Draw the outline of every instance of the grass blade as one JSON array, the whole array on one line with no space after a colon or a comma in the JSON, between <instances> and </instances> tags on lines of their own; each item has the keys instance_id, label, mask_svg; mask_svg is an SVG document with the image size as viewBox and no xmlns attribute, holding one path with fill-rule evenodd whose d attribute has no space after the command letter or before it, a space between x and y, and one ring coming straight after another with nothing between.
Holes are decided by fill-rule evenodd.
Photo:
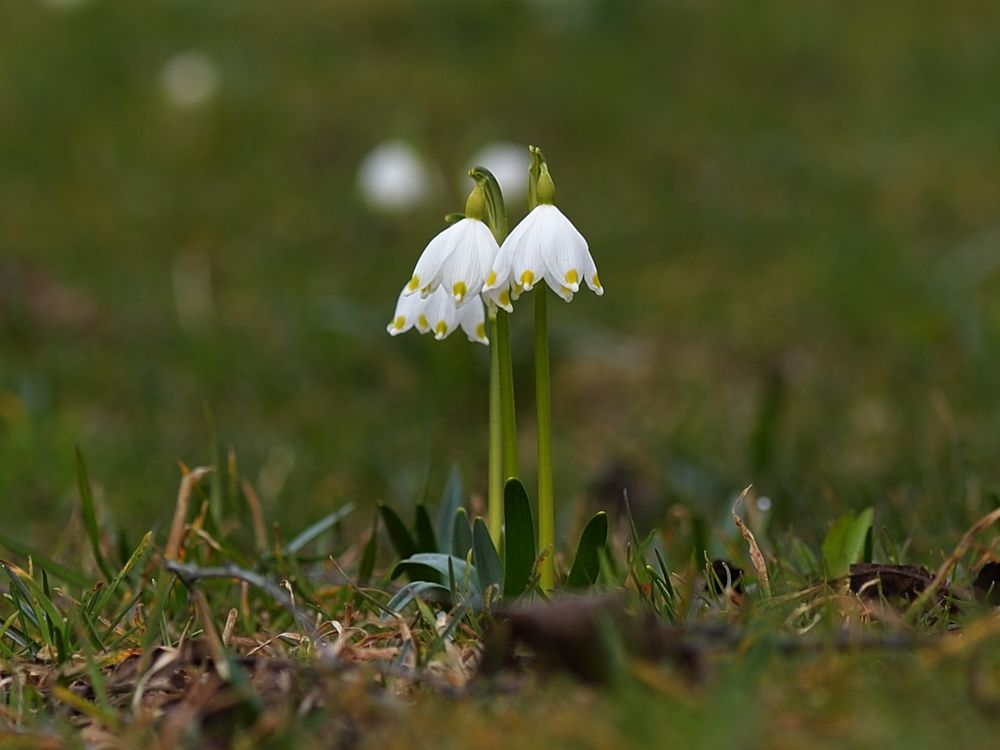
<instances>
[{"instance_id":1,"label":"grass blade","mask_svg":"<svg viewBox=\"0 0 1000 750\"><path fill-rule=\"evenodd\" d=\"M85 608L89 613L99 614L116 593L124 580L137 565L144 561L150 552L152 540L152 532L150 531L144 536L139 545L132 553L121 570L99 594L90 606Z\"/></svg>"},{"instance_id":2,"label":"grass blade","mask_svg":"<svg viewBox=\"0 0 1000 750\"><path fill-rule=\"evenodd\" d=\"M288 543L285 550L287 555L295 555L311 542L331 528L353 511L355 506L351 503L347 503L336 511L327 515L304 530Z\"/></svg>"},{"instance_id":3,"label":"grass blade","mask_svg":"<svg viewBox=\"0 0 1000 750\"><path fill-rule=\"evenodd\" d=\"M89 539L95 560L106 581L110 581L113 576L111 568L104 556L101 546L100 531L97 523L91 488L85 464L81 450L77 446L76 453L77 485L81 501L82 515L86 532Z\"/></svg>"},{"instance_id":4,"label":"grass blade","mask_svg":"<svg viewBox=\"0 0 1000 750\"><path fill-rule=\"evenodd\" d=\"M91 583L86 576L62 565L38 553L34 549L0 533L0 545L26 558L31 557L37 567L43 568L51 575L65 582L83 589L89 587Z\"/></svg>"}]
</instances>

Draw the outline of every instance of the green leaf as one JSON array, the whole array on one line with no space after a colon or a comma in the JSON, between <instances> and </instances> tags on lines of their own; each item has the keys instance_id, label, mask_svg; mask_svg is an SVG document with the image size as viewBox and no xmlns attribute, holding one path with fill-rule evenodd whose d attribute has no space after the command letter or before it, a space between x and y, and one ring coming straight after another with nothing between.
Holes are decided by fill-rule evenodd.
<instances>
[{"instance_id":1,"label":"green leaf","mask_svg":"<svg viewBox=\"0 0 1000 750\"><path fill-rule=\"evenodd\" d=\"M30 547L0 533L0 545L26 558L31 557L37 567L44 568L48 573L65 582L81 588L88 588L92 584L83 574L68 568L40 554Z\"/></svg>"},{"instance_id":2,"label":"green leaf","mask_svg":"<svg viewBox=\"0 0 1000 750\"><path fill-rule=\"evenodd\" d=\"M591 586L597 581L600 571L600 553L607 545L608 525L607 514L601 510L588 523L584 529L578 545L575 559L567 580L567 586L578 588Z\"/></svg>"},{"instance_id":3,"label":"green leaf","mask_svg":"<svg viewBox=\"0 0 1000 750\"><path fill-rule=\"evenodd\" d=\"M469 522L467 511L464 507L460 507L456 510L453 525L451 549L451 554L461 558L466 558L469 552L472 548L473 539L471 526Z\"/></svg>"},{"instance_id":4,"label":"green leaf","mask_svg":"<svg viewBox=\"0 0 1000 750\"><path fill-rule=\"evenodd\" d=\"M384 607L394 613L399 612L417 596L426 591L433 590L448 591L448 588L440 584L427 581L416 581L404 585L389 601ZM382 619L391 616L387 613Z\"/></svg>"},{"instance_id":5,"label":"green leaf","mask_svg":"<svg viewBox=\"0 0 1000 750\"><path fill-rule=\"evenodd\" d=\"M415 566L425 568L429 568L441 576L447 582L453 573L454 581L459 593L466 593L471 591L478 592L479 588L474 566L469 566L466 561L452 556L439 553L418 553L399 562L393 572L394 578L401 569L411 569Z\"/></svg>"},{"instance_id":6,"label":"green leaf","mask_svg":"<svg viewBox=\"0 0 1000 750\"><path fill-rule=\"evenodd\" d=\"M407 528L397 514L388 505L380 504L379 508L392 544L401 559L406 559L417 553L417 545Z\"/></svg>"},{"instance_id":7,"label":"green leaf","mask_svg":"<svg viewBox=\"0 0 1000 750\"><path fill-rule=\"evenodd\" d=\"M428 553L437 552L438 550L434 532L426 507L422 504L418 504L415 513L415 521L414 528L418 551Z\"/></svg>"},{"instance_id":8,"label":"green leaf","mask_svg":"<svg viewBox=\"0 0 1000 750\"><path fill-rule=\"evenodd\" d=\"M853 512L848 512L838 518L822 543L823 557L828 581L849 575L851 564L861 561L870 542L874 511L870 506L855 516Z\"/></svg>"},{"instance_id":9,"label":"green leaf","mask_svg":"<svg viewBox=\"0 0 1000 750\"><path fill-rule=\"evenodd\" d=\"M371 578L374 571L377 553L377 537L379 517L377 511L373 518L371 533L369 538L364 548L358 570L358 578L357 585L362 586L367 584Z\"/></svg>"},{"instance_id":10,"label":"green leaf","mask_svg":"<svg viewBox=\"0 0 1000 750\"><path fill-rule=\"evenodd\" d=\"M536 541L529 499L523 486L519 480L512 478L506 482L504 493L504 519L505 523L504 540L504 596L515 596L524 592L530 582L536 558Z\"/></svg>"},{"instance_id":11,"label":"green leaf","mask_svg":"<svg viewBox=\"0 0 1000 750\"><path fill-rule=\"evenodd\" d=\"M336 511L327 515L307 528L286 545L286 554L295 555L308 544L331 528L353 511L355 506L351 503L347 503Z\"/></svg>"},{"instance_id":12,"label":"green leaf","mask_svg":"<svg viewBox=\"0 0 1000 750\"><path fill-rule=\"evenodd\" d=\"M462 487L460 474L457 466L452 466L443 494L441 507L438 514L437 531L437 538L439 546L438 551L444 553L450 553L463 558L464 554L456 550L453 545L454 539L454 532L457 512L462 506Z\"/></svg>"},{"instance_id":13,"label":"green leaf","mask_svg":"<svg viewBox=\"0 0 1000 750\"><path fill-rule=\"evenodd\" d=\"M477 517L473 523L472 540L473 557L478 577L479 589L484 592L489 586L495 586L498 591L502 591L504 576L503 568L498 554L490 536L488 528L482 518Z\"/></svg>"},{"instance_id":14,"label":"green leaf","mask_svg":"<svg viewBox=\"0 0 1000 750\"><path fill-rule=\"evenodd\" d=\"M83 522L89 539L95 560L105 579L109 581L114 577L111 569L105 558L101 548L100 533L96 518L91 489L85 464L81 450L77 446L76 451L77 485L81 501Z\"/></svg>"}]
</instances>

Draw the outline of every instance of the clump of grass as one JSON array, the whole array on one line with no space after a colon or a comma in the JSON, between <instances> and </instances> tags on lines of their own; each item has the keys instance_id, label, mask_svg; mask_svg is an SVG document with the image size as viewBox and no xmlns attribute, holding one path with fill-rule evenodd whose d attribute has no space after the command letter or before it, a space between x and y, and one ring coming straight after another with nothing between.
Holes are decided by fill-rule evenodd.
<instances>
[{"instance_id":1,"label":"clump of grass","mask_svg":"<svg viewBox=\"0 0 1000 750\"><path fill-rule=\"evenodd\" d=\"M80 559L59 562L3 536L0 545L15 558L0 562L6 580L0 614L0 713L15 735L66 736L73 730L104 738L159 737L159 741L276 741L336 728L337 737L381 736L377 725L388 701L463 696L462 709L477 712L475 696L514 684L519 695L537 692L534 663L613 686L610 695L690 687L696 711L737 663L756 663L748 680L809 654L829 663L875 650L883 660L918 653L935 664L970 664L1000 633L996 620L969 588L967 560L1000 513L994 511L972 526L933 576L873 562L873 514L848 515L833 524L823 545L825 576L803 539L764 555L748 527L717 533L752 567L693 556L697 548L667 543L659 529L642 536L626 512L624 535L616 534L603 513L587 522L572 560L558 556L562 592L550 603L538 586L540 559L524 489L514 480L506 488L506 541L497 551L481 517L470 526L459 481L452 477L435 524L428 509L419 506L412 528L385 505L359 536L346 534L353 508L346 505L289 536L261 524L252 490L230 461L217 472L184 469L173 521L166 534L151 529L126 555L98 521L83 459L77 456L81 510L87 541ZM975 668L974 705L991 702L991 673ZM768 592L761 574L765 567L774 572Z\"/></svg>"}]
</instances>

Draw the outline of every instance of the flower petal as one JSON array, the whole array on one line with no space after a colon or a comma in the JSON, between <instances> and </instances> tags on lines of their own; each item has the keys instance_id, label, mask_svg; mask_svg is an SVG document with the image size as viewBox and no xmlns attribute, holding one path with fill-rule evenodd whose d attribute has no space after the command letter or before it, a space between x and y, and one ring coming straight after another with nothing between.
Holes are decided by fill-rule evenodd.
<instances>
[{"instance_id":1,"label":"flower petal","mask_svg":"<svg viewBox=\"0 0 1000 750\"><path fill-rule=\"evenodd\" d=\"M461 227L460 238L454 250L441 270L441 284L457 305L461 305L471 300L477 299L494 260L500 249L489 229L483 222L472 219L464 219L458 223Z\"/></svg>"},{"instance_id":2,"label":"flower petal","mask_svg":"<svg viewBox=\"0 0 1000 750\"><path fill-rule=\"evenodd\" d=\"M461 240L464 232L463 220L446 228L431 240L422 253L415 266L410 280L406 286L406 294L412 294L418 291L425 297L440 284L443 265L447 262Z\"/></svg>"},{"instance_id":3,"label":"flower petal","mask_svg":"<svg viewBox=\"0 0 1000 750\"><path fill-rule=\"evenodd\" d=\"M460 326L467 336L470 341L483 344L490 344L486 334L485 314L483 305L481 299L474 303L470 303L459 308L457 312Z\"/></svg>"},{"instance_id":4,"label":"flower petal","mask_svg":"<svg viewBox=\"0 0 1000 750\"><path fill-rule=\"evenodd\" d=\"M547 279L557 292L556 285L562 288L567 288L573 293L578 291L586 267L589 261L589 252L586 240L567 218L553 205L541 205L535 211L543 212L540 221L544 222L546 229L547 244L544 251L547 273Z\"/></svg>"},{"instance_id":5,"label":"flower petal","mask_svg":"<svg viewBox=\"0 0 1000 750\"><path fill-rule=\"evenodd\" d=\"M423 301L420 297L409 294L405 286L398 297L393 318L387 326L387 332L394 336L401 334L416 325L419 331L418 319L422 316Z\"/></svg>"},{"instance_id":6,"label":"flower petal","mask_svg":"<svg viewBox=\"0 0 1000 750\"><path fill-rule=\"evenodd\" d=\"M428 331L433 333L435 339L442 340L452 333L458 325L458 311L446 292L440 286L427 299L423 309L428 326Z\"/></svg>"},{"instance_id":7,"label":"flower petal","mask_svg":"<svg viewBox=\"0 0 1000 750\"><path fill-rule=\"evenodd\" d=\"M545 214L539 214L537 207L517 225L504 242L501 251L508 246L511 259L511 284L526 292L543 278L546 270L542 252L545 245L545 226L538 220Z\"/></svg>"}]
</instances>

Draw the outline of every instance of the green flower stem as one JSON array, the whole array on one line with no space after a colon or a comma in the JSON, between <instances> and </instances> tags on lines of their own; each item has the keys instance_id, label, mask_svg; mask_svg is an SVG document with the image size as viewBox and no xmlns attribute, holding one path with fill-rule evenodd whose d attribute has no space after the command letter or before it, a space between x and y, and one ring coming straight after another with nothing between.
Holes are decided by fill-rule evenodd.
<instances>
[{"instance_id":1,"label":"green flower stem","mask_svg":"<svg viewBox=\"0 0 1000 750\"><path fill-rule=\"evenodd\" d=\"M540 586L543 592L551 591L555 581L554 554L554 507L551 444L551 393L547 323L547 286L541 282L535 289L535 363L538 476L538 511L539 549L546 553L540 572Z\"/></svg>"},{"instance_id":2,"label":"green flower stem","mask_svg":"<svg viewBox=\"0 0 1000 750\"><path fill-rule=\"evenodd\" d=\"M501 310L489 313L490 321L489 335L491 364L490 375L490 448L489 458L488 525L491 536L498 549L503 525L503 489L506 479L518 476L515 411L508 314ZM482 188L486 214L485 219L498 244L502 244L508 233L508 222L505 205L499 184L492 173L483 167L474 167L468 175Z\"/></svg>"},{"instance_id":3,"label":"green flower stem","mask_svg":"<svg viewBox=\"0 0 1000 750\"><path fill-rule=\"evenodd\" d=\"M496 313L488 312L490 341L489 408L488 500L488 526L493 543L499 548L503 523L503 488L504 484L503 467L504 455L501 386L501 365L499 325Z\"/></svg>"},{"instance_id":4,"label":"green flower stem","mask_svg":"<svg viewBox=\"0 0 1000 750\"><path fill-rule=\"evenodd\" d=\"M504 481L518 476L516 425L513 377L511 355L509 314L505 311L499 309L496 314L496 345L499 361L499 380L502 438L502 477Z\"/></svg>"}]
</instances>

